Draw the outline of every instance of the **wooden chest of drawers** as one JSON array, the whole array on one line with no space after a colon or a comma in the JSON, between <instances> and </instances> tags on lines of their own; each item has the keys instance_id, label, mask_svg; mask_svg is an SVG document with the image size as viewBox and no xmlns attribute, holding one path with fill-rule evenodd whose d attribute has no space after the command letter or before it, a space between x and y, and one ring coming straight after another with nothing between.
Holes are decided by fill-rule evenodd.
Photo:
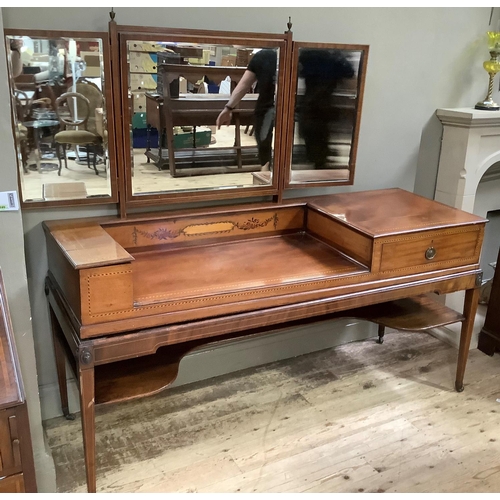
<instances>
[{"instance_id":1,"label":"wooden chest of drawers","mask_svg":"<svg viewBox=\"0 0 500 500\"><path fill-rule=\"evenodd\" d=\"M36 483L32 448L27 409L12 329L2 276L0 269L0 493L36 492Z\"/></svg>"}]
</instances>

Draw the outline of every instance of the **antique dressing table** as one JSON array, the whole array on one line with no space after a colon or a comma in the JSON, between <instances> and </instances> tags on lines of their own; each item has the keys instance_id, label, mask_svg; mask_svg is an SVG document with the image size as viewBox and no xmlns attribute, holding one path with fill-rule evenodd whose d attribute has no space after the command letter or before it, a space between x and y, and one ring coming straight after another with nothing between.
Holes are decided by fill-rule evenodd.
<instances>
[{"instance_id":1,"label":"antique dressing table","mask_svg":"<svg viewBox=\"0 0 500 500\"><path fill-rule=\"evenodd\" d=\"M50 267L45 289L49 300L63 409L69 415L64 362L65 349L79 380L88 491L96 491L94 406L120 401L158 392L175 379L183 356L200 345L264 333L274 328L344 316L363 318L396 329L421 330L462 321L455 388L461 392L481 280L478 265L485 220L398 189L332 195L293 202L132 217L125 220L95 219L45 222ZM425 296L431 292L448 293L466 289L463 316Z\"/></svg>"},{"instance_id":2,"label":"antique dressing table","mask_svg":"<svg viewBox=\"0 0 500 500\"><path fill-rule=\"evenodd\" d=\"M286 197L293 189L353 185L368 53L365 45L319 44L292 41L291 22L285 34L218 32L117 25L112 19L109 31L109 51L104 58L112 67L111 92L106 102L111 171L121 173L112 180L110 203L118 201L117 216L44 222L48 261L46 286L63 412L69 419L65 358L78 379L88 491L96 491L95 434L95 407L157 393L175 380L183 356L202 346L265 334L277 329L343 317L359 318L379 324L379 343L383 341L384 327L415 331L462 322L455 386L461 392L481 281L479 259L486 220L396 188L305 197ZM163 45L181 56L192 47L209 55L221 81L226 73L220 64L227 53L254 52L267 48L276 49L273 138L271 169L260 173L256 151L244 159L248 173L237 155L225 172L189 176L182 185L177 182L180 155L169 138L167 145L170 169L156 173L155 184L144 189L139 178L143 148L135 147L131 140L133 113L129 47L149 49ZM220 95L203 109L194 95L186 100L169 95L170 79L191 73L199 76L200 67L170 73L162 87L163 99L149 99L156 124L170 128L174 109L175 123L194 124L201 115L205 125L212 126L226 99ZM465 290L464 311L455 312L434 299L436 295ZM304 61L323 60L319 68L328 68L331 76L313 79L303 73ZM200 207L141 213L135 209L186 203ZM319 85L320 94L328 97L328 113L322 115L314 96ZM184 171L204 169L203 156L194 151L192 165ZM253 92L249 91L241 106L250 124L253 106L244 107ZM231 126L247 123L236 112ZM226 77L235 74L235 68L228 68ZM241 145L229 144L227 150Z\"/></svg>"}]
</instances>

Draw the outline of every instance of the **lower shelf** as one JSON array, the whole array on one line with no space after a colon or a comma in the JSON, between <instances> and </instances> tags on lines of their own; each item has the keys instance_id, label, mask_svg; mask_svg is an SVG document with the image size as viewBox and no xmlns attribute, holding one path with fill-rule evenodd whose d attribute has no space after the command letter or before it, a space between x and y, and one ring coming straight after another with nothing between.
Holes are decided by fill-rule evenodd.
<instances>
[{"instance_id":1,"label":"lower shelf","mask_svg":"<svg viewBox=\"0 0 500 500\"><path fill-rule=\"evenodd\" d=\"M176 379L181 361L185 355L199 347L251 336L264 335L269 332L269 327L244 332L186 342L180 344L160 347L155 354L129 359L95 367L95 404L105 404L133 399L143 396L155 394L166 388ZM412 298L407 298L350 310L295 322L280 324L279 329L342 318L355 318L370 321L389 328L407 331L422 331L463 321L463 315L447 307L431 297L425 295Z\"/></svg>"}]
</instances>

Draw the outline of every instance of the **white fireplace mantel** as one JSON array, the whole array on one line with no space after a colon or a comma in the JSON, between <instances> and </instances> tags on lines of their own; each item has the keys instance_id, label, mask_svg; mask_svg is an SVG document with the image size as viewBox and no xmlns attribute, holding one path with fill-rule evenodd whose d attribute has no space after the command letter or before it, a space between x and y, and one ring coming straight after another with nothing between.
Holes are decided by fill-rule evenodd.
<instances>
[{"instance_id":1,"label":"white fireplace mantel","mask_svg":"<svg viewBox=\"0 0 500 500\"><path fill-rule=\"evenodd\" d=\"M478 185L487 170L494 164L500 161L500 111L493 111L477 110L473 108L457 108L455 109L437 109L437 115L443 125L443 131L441 149L435 193L435 200L460 209L473 213L476 193Z\"/></svg>"},{"instance_id":2,"label":"white fireplace mantel","mask_svg":"<svg viewBox=\"0 0 500 500\"><path fill-rule=\"evenodd\" d=\"M443 125L443 130L437 180L434 199L450 206L485 217L487 213L476 213L475 209L476 197L479 183L489 169L500 160L500 111L477 110L473 108L457 108L455 109L438 109L436 113ZM435 329L434 335L458 347L460 325L451 325L447 327ZM462 310L464 296L463 291L446 295L446 304L457 310ZM475 320L471 348L477 347L478 334L484 323L484 312L479 310ZM500 203L500 196L495 197L495 203ZM499 209L500 205L490 208Z\"/></svg>"}]
</instances>

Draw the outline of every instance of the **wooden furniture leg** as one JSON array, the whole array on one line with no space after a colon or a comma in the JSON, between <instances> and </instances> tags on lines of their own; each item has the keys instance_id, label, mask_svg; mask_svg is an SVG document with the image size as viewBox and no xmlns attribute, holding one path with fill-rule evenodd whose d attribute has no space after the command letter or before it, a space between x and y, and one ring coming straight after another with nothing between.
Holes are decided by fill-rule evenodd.
<instances>
[{"instance_id":1,"label":"wooden furniture leg","mask_svg":"<svg viewBox=\"0 0 500 500\"><path fill-rule=\"evenodd\" d=\"M380 324L378 326L378 343L381 344L384 342L385 328L385 326Z\"/></svg>"},{"instance_id":2,"label":"wooden furniture leg","mask_svg":"<svg viewBox=\"0 0 500 500\"><path fill-rule=\"evenodd\" d=\"M79 363L78 372L79 372L80 394L81 415L84 449L87 483L87 488L90 493L96 492L96 470L95 447L95 396L94 373L94 367L81 366L86 362L84 361ZM83 352L82 356L86 355Z\"/></svg>"},{"instance_id":3,"label":"wooden furniture leg","mask_svg":"<svg viewBox=\"0 0 500 500\"><path fill-rule=\"evenodd\" d=\"M237 156L237 167L238 169L242 169L242 157L241 142L240 121L240 117L238 113L236 113L234 117L235 127L235 144Z\"/></svg>"},{"instance_id":4,"label":"wooden furniture leg","mask_svg":"<svg viewBox=\"0 0 500 500\"><path fill-rule=\"evenodd\" d=\"M455 387L458 393L464 390L463 380L467 361L474 322L479 300L480 288L477 287L472 289L468 289L465 294L464 307L463 314L465 318L462 324L459 349Z\"/></svg>"},{"instance_id":5,"label":"wooden furniture leg","mask_svg":"<svg viewBox=\"0 0 500 500\"><path fill-rule=\"evenodd\" d=\"M61 402L62 412L66 419L70 420L74 420L75 416L69 412L69 407L67 386L65 354L60 338L62 331L56 316L53 310L49 305L50 320L52 332L58 382Z\"/></svg>"},{"instance_id":6,"label":"wooden furniture leg","mask_svg":"<svg viewBox=\"0 0 500 500\"><path fill-rule=\"evenodd\" d=\"M165 115L166 142L166 145L168 154L169 170L172 177L176 176L175 154L174 145L173 120L170 112L166 112ZM159 151L160 156L161 154L161 147ZM159 160L161 161L161 155Z\"/></svg>"},{"instance_id":7,"label":"wooden furniture leg","mask_svg":"<svg viewBox=\"0 0 500 500\"><path fill-rule=\"evenodd\" d=\"M163 139L164 133L166 134L164 127L157 130L159 131L158 132L158 170L162 171L163 165Z\"/></svg>"},{"instance_id":8,"label":"wooden furniture leg","mask_svg":"<svg viewBox=\"0 0 500 500\"><path fill-rule=\"evenodd\" d=\"M145 153L148 153L150 150L151 152L151 126L148 122L147 124L146 133L146 149ZM150 161L150 157L146 155L147 157L147 162L149 165Z\"/></svg>"}]
</instances>

